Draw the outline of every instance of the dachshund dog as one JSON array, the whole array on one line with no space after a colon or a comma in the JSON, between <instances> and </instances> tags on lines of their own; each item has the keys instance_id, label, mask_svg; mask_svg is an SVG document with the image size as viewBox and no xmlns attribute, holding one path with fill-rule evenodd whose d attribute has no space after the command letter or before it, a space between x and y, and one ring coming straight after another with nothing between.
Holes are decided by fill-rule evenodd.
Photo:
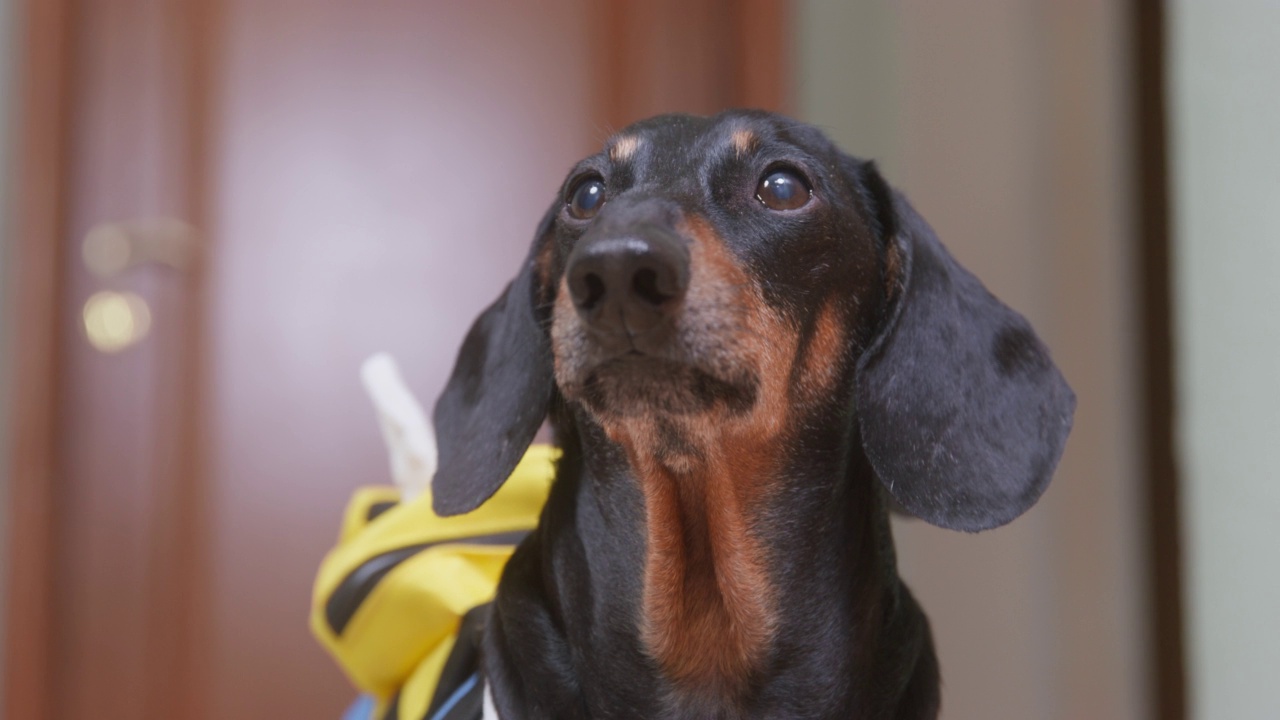
<instances>
[{"instance_id":1,"label":"dachshund dog","mask_svg":"<svg viewBox=\"0 0 1280 720\"><path fill-rule=\"evenodd\" d=\"M1032 506L1049 483L1071 426L1076 399L1026 320L996 299L951 257L904 196L889 187L873 164L842 153L815 128L763 111L731 111L709 118L668 114L627 127L572 170L541 223L518 276L472 326L433 416L441 445L432 503L441 516L469 512L498 490L548 417L563 454L538 528L520 545L506 567L480 641L488 707L504 720L532 718L935 718L939 708L939 672L926 617L898 576L888 515L891 505L943 528L974 532L1006 524Z\"/></svg>"}]
</instances>

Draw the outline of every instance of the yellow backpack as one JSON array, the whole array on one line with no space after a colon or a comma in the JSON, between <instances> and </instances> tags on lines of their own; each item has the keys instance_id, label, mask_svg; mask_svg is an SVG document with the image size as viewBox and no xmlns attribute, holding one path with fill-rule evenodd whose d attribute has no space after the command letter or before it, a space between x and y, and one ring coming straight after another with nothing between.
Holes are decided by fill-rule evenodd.
<instances>
[{"instance_id":1,"label":"yellow backpack","mask_svg":"<svg viewBox=\"0 0 1280 720\"><path fill-rule=\"evenodd\" d=\"M559 451L548 445L532 445L509 479L489 501L469 514L443 518L433 513L429 491L407 503L399 503L400 491L390 485L358 489L347 507L338 544L324 557L314 586L310 622L313 633L358 688L372 696L367 717L429 718L453 716L447 710L466 696L469 702L480 702L476 678L456 689L440 682L451 655L465 655L457 637L467 613L492 601L504 566L522 537L535 528L550 488Z\"/></svg>"}]
</instances>

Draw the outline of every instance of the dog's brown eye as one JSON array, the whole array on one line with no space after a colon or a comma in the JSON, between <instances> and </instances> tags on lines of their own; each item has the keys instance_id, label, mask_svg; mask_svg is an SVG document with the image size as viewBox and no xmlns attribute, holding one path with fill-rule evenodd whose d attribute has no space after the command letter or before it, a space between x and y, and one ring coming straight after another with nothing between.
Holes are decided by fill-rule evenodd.
<instances>
[{"instance_id":1,"label":"dog's brown eye","mask_svg":"<svg viewBox=\"0 0 1280 720\"><path fill-rule=\"evenodd\" d=\"M605 185L599 177L583 179L573 190L568 203L570 214L577 219L588 219L592 217L600 210L604 203Z\"/></svg>"},{"instance_id":2,"label":"dog's brown eye","mask_svg":"<svg viewBox=\"0 0 1280 720\"><path fill-rule=\"evenodd\" d=\"M812 192L807 185L799 176L792 172L783 170L768 173L758 184L756 197L768 208L774 210L793 210L801 207L808 203Z\"/></svg>"}]
</instances>

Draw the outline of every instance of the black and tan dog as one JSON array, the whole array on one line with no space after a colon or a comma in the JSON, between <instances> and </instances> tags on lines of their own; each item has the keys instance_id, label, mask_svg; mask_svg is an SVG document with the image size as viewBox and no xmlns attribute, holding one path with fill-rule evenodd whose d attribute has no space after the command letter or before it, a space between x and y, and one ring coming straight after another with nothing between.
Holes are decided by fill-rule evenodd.
<instances>
[{"instance_id":1,"label":"black and tan dog","mask_svg":"<svg viewBox=\"0 0 1280 720\"><path fill-rule=\"evenodd\" d=\"M1073 395L1025 319L1002 304L947 254L926 223L870 164L841 153L816 129L772 114L743 111L713 117L665 116L632 125L574 168L539 227L528 259L502 297L475 322L435 413L441 462L434 485L436 511L446 515L470 511L496 492L548 415L564 453L540 526L516 551L505 571L482 644L483 668L501 718L934 718L939 706L939 674L926 618L897 575L887 508L891 502L937 526L974 532L1004 524L1029 508L1045 490L1063 449L1075 406Z\"/></svg>"}]
</instances>

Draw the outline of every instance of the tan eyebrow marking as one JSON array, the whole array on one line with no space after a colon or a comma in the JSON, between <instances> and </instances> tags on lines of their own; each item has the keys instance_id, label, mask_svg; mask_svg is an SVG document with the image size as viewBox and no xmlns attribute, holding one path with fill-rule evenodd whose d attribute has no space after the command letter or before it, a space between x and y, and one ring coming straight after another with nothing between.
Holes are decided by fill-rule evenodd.
<instances>
[{"instance_id":1,"label":"tan eyebrow marking","mask_svg":"<svg viewBox=\"0 0 1280 720\"><path fill-rule=\"evenodd\" d=\"M752 148L756 141L756 137L752 131L747 129L739 129L734 131L731 136L732 143L738 155L740 156L746 153Z\"/></svg>"},{"instance_id":2,"label":"tan eyebrow marking","mask_svg":"<svg viewBox=\"0 0 1280 720\"><path fill-rule=\"evenodd\" d=\"M610 147L609 154L612 161L621 162L629 160L635 153L640 145L640 139L635 136L629 135L618 138Z\"/></svg>"}]
</instances>

